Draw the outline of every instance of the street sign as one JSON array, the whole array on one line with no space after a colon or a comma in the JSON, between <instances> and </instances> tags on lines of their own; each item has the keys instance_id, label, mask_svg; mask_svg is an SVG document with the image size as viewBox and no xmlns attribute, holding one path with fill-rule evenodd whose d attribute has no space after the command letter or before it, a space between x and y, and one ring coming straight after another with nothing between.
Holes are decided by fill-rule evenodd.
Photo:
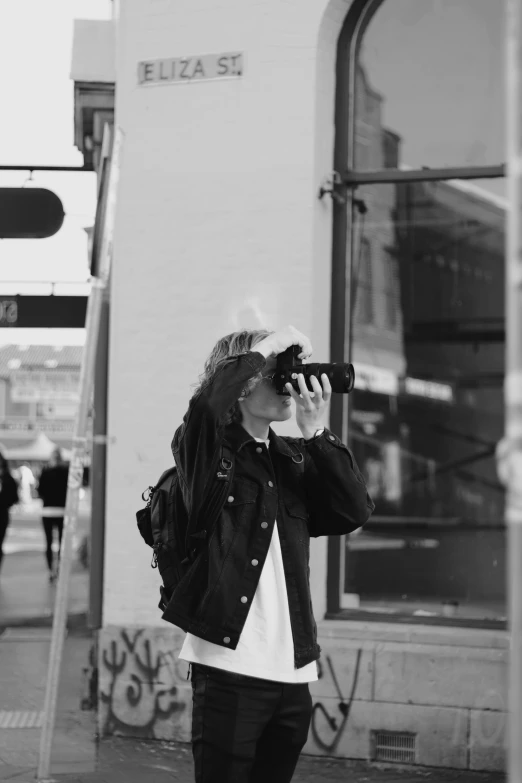
<instances>
[{"instance_id":1,"label":"street sign","mask_svg":"<svg viewBox=\"0 0 522 783\"><path fill-rule=\"evenodd\" d=\"M0 239L27 239L48 238L57 233L63 224L64 214L62 202L56 194L49 190L41 188L2 188L0 190Z\"/></svg>"},{"instance_id":2,"label":"street sign","mask_svg":"<svg viewBox=\"0 0 522 783\"><path fill-rule=\"evenodd\" d=\"M237 78L243 75L243 52L232 52L142 61L138 63L138 82L140 86L174 84L187 84L211 80Z\"/></svg>"},{"instance_id":3,"label":"street sign","mask_svg":"<svg viewBox=\"0 0 522 783\"><path fill-rule=\"evenodd\" d=\"M0 296L0 328L84 328L87 308L87 296L28 296L24 295L8 296Z\"/></svg>"}]
</instances>

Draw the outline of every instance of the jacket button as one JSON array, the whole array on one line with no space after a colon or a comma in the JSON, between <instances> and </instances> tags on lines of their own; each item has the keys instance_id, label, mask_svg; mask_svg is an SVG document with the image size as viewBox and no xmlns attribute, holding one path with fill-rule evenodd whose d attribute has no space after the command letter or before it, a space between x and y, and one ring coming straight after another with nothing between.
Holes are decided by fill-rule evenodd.
<instances>
[{"instance_id":1,"label":"jacket button","mask_svg":"<svg viewBox=\"0 0 522 783\"><path fill-rule=\"evenodd\" d=\"M257 447L256 450L256 452L260 454L261 452L262 454L263 449L261 447Z\"/></svg>"},{"instance_id":2,"label":"jacket button","mask_svg":"<svg viewBox=\"0 0 522 783\"><path fill-rule=\"evenodd\" d=\"M272 481L268 481L268 486L272 488L274 485Z\"/></svg>"},{"instance_id":3,"label":"jacket button","mask_svg":"<svg viewBox=\"0 0 522 783\"><path fill-rule=\"evenodd\" d=\"M330 435L328 436L331 441L335 441L335 437L334 435Z\"/></svg>"},{"instance_id":4,"label":"jacket button","mask_svg":"<svg viewBox=\"0 0 522 783\"><path fill-rule=\"evenodd\" d=\"M253 559L251 562L251 563L253 566L257 566L259 561L257 559Z\"/></svg>"},{"instance_id":5,"label":"jacket button","mask_svg":"<svg viewBox=\"0 0 522 783\"><path fill-rule=\"evenodd\" d=\"M230 503L234 502L234 498L233 496L229 496L227 499L228 502Z\"/></svg>"},{"instance_id":6,"label":"jacket button","mask_svg":"<svg viewBox=\"0 0 522 783\"><path fill-rule=\"evenodd\" d=\"M244 603L245 603L249 600L248 599L246 596L242 596L241 598L241 602Z\"/></svg>"},{"instance_id":7,"label":"jacket button","mask_svg":"<svg viewBox=\"0 0 522 783\"><path fill-rule=\"evenodd\" d=\"M262 528L265 529L268 527L268 523L266 522L262 522L261 525Z\"/></svg>"},{"instance_id":8,"label":"jacket button","mask_svg":"<svg viewBox=\"0 0 522 783\"><path fill-rule=\"evenodd\" d=\"M223 642L226 644L230 643L230 637L224 637Z\"/></svg>"}]
</instances>

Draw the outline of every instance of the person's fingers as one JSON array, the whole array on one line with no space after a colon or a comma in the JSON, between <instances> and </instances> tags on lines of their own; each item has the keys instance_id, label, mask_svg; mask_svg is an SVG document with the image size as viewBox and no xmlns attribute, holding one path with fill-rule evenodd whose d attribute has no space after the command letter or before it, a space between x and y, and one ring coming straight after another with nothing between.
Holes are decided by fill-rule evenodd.
<instances>
[{"instance_id":1,"label":"person's fingers","mask_svg":"<svg viewBox=\"0 0 522 783\"><path fill-rule=\"evenodd\" d=\"M321 374L321 379L323 390L323 398L325 402L329 402L332 394L332 389L330 381L326 373Z\"/></svg>"},{"instance_id":2,"label":"person's fingers","mask_svg":"<svg viewBox=\"0 0 522 783\"><path fill-rule=\"evenodd\" d=\"M296 392L291 383L286 383L285 386L286 390L289 392L291 397L297 402L302 402L300 398L298 393Z\"/></svg>"},{"instance_id":3,"label":"person's fingers","mask_svg":"<svg viewBox=\"0 0 522 783\"><path fill-rule=\"evenodd\" d=\"M292 336L294 345L299 345L302 349L298 356L299 359L308 358L312 353L312 348L310 340L302 333L298 330L292 325L289 325L288 328Z\"/></svg>"},{"instance_id":4,"label":"person's fingers","mask_svg":"<svg viewBox=\"0 0 522 783\"><path fill-rule=\"evenodd\" d=\"M306 381L303 374L299 372L297 379L302 398L304 402L306 407L311 410L313 406L313 402L309 391L306 384Z\"/></svg>"},{"instance_id":5,"label":"person's fingers","mask_svg":"<svg viewBox=\"0 0 522 783\"><path fill-rule=\"evenodd\" d=\"M308 359L312 355L313 351L312 346L310 340L303 335L300 343L302 350L298 358L304 359Z\"/></svg>"},{"instance_id":6,"label":"person's fingers","mask_svg":"<svg viewBox=\"0 0 522 783\"><path fill-rule=\"evenodd\" d=\"M323 397L323 388L317 377L314 375L310 375L310 381L313 388L314 394L314 402L319 400L320 401Z\"/></svg>"}]
</instances>

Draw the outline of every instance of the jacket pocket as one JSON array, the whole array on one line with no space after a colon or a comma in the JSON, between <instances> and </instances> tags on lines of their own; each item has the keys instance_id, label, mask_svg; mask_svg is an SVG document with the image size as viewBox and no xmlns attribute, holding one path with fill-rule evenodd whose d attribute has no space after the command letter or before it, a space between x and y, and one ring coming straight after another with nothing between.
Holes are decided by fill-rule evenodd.
<instances>
[{"instance_id":1,"label":"jacket pocket","mask_svg":"<svg viewBox=\"0 0 522 783\"><path fill-rule=\"evenodd\" d=\"M224 510L231 519L235 526L247 515L255 510L259 489L258 485L254 482L245 478L237 477L233 482L228 495L225 501Z\"/></svg>"},{"instance_id":2,"label":"jacket pocket","mask_svg":"<svg viewBox=\"0 0 522 783\"><path fill-rule=\"evenodd\" d=\"M242 526L248 526L249 522L255 518L259 488L256 483L248 479L236 477L232 483L221 514L213 531L209 544L209 589L213 590L221 578L230 554L237 545L236 538Z\"/></svg>"},{"instance_id":3,"label":"jacket pocket","mask_svg":"<svg viewBox=\"0 0 522 783\"><path fill-rule=\"evenodd\" d=\"M308 508L307 510L306 503L298 495L285 493L284 500L284 504L288 515L293 518L308 521L309 517Z\"/></svg>"}]
</instances>

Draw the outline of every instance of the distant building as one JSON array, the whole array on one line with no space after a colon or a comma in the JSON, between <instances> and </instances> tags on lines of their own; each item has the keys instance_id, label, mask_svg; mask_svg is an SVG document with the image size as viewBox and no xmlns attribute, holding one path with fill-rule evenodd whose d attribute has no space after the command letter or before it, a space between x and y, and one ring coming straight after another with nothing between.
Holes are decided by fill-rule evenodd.
<instances>
[{"instance_id":1,"label":"distant building","mask_svg":"<svg viewBox=\"0 0 522 783\"><path fill-rule=\"evenodd\" d=\"M59 446L66 448L71 446L78 401L82 347L72 346L7 345L0 347L0 442L7 450L20 447L34 440L39 433L44 433Z\"/></svg>"}]
</instances>

